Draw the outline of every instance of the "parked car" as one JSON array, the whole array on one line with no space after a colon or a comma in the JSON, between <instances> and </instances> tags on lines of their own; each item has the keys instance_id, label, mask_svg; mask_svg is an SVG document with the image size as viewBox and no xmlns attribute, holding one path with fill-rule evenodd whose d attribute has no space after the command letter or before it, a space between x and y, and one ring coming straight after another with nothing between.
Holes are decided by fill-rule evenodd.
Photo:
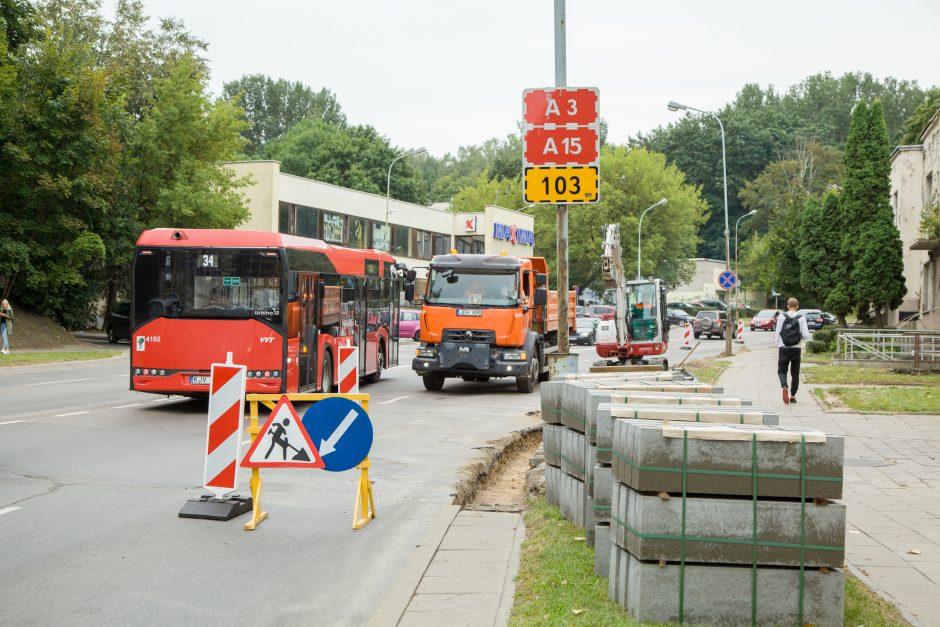
<instances>
[{"instance_id":1,"label":"parked car","mask_svg":"<svg viewBox=\"0 0 940 627\"><path fill-rule=\"evenodd\" d=\"M587 316L594 317L604 320L612 320L615 318L616 310L615 306L605 305L593 305L587 308Z\"/></svg>"},{"instance_id":2,"label":"parked car","mask_svg":"<svg viewBox=\"0 0 940 627\"><path fill-rule=\"evenodd\" d=\"M576 319L576 332L572 337L572 341L577 344L594 345L596 341L596 337L597 329L601 319L594 317L580 317Z\"/></svg>"},{"instance_id":3,"label":"parked car","mask_svg":"<svg viewBox=\"0 0 940 627\"><path fill-rule=\"evenodd\" d=\"M692 302L692 304L701 308L715 309L724 311L728 308L722 301L715 299L700 299Z\"/></svg>"},{"instance_id":4,"label":"parked car","mask_svg":"<svg viewBox=\"0 0 940 627\"><path fill-rule=\"evenodd\" d=\"M399 338L412 338L418 342L420 339L420 319L419 312L414 310L408 310L402 309L399 314Z\"/></svg>"},{"instance_id":5,"label":"parked car","mask_svg":"<svg viewBox=\"0 0 940 627\"><path fill-rule=\"evenodd\" d=\"M129 313L130 314L130 301L116 301L112 307L105 322L105 332L110 343L115 343L122 339L131 341Z\"/></svg>"},{"instance_id":6,"label":"parked car","mask_svg":"<svg viewBox=\"0 0 940 627\"><path fill-rule=\"evenodd\" d=\"M838 323L838 319L834 314L827 312L822 312L822 316L824 325L834 325Z\"/></svg>"},{"instance_id":7,"label":"parked car","mask_svg":"<svg viewBox=\"0 0 940 627\"><path fill-rule=\"evenodd\" d=\"M667 308L667 322L671 325L680 326L692 321L695 318L681 309L671 308Z\"/></svg>"},{"instance_id":8,"label":"parked car","mask_svg":"<svg viewBox=\"0 0 940 627\"><path fill-rule=\"evenodd\" d=\"M580 305L576 306L576 316L579 317L586 317L587 313L587 308L588 307Z\"/></svg>"},{"instance_id":9,"label":"parked car","mask_svg":"<svg viewBox=\"0 0 940 627\"><path fill-rule=\"evenodd\" d=\"M723 339L725 338L728 317L726 312L715 310L704 310L698 312L693 322L693 335L697 339L704 334L710 338L716 336ZM736 338L736 329L732 327L732 338Z\"/></svg>"},{"instance_id":10,"label":"parked car","mask_svg":"<svg viewBox=\"0 0 940 627\"><path fill-rule=\"evenodd\" d=\"M813 330L818 330L825 324L822 312L818 309L801 309L796 313L803 315L806 320L808 329Z\"/></svg>"},{"instance_id":11,"label":"parked car","mask_svg":"<svg viewBox=\"0 0 940 627\"><path fill-rule=\"evenodd\" d=\"M774 331L776 327L777 319L781 312L780 310L774 310L766 309L758 312L750 321L750 329L752 332L756 330Z\"/></svg>"},{"instance_id":12,"label":"parked car","mask_svg":"<svg viewBox=\"0 0 940 627\"><path fill-rule=\"evenodd\" d=\"M699 308L689 303L681 302L671 302L666 304L667 309L676 309L681 310L685 313L693 317L695 313Z\"/></svg>"}]
</instances>

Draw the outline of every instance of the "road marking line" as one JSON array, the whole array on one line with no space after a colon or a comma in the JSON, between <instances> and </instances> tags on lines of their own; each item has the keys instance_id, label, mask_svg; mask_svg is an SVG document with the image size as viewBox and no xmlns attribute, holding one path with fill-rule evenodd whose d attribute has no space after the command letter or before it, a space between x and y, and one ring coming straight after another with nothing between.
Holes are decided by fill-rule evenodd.
<instances>
[{"instance_id":1,"label":"road marking line","mask_svg":"<svg viewBox=\"0 0 940 627\"><path fill-rule=\"evenodd\" d=\"M382 405L391 404L409 397L407 395L403 396L392 399L377 404Z\"/></svg>"},{"instance_id":2,"label":"road marking line","mask_svg":"<svg viewBox=\"0 0 940 627\"><path fill-rule=\"evenodd\" d=\"M2 515L21 509L21 507L17 507L13 506L15 507L8 507L1 509L0 510L0 515Z\"/></svg>"},{"instance_id":3,"label":"road marking line","mask_svg":"<svg viewBox=\"0 0 940 627\"><path fill-rule=\"evenodd\" d=\"M87 414L91 412L88 411L80 411L76 412L64 413L55 415L51 416L55 418L60 417L67 417L77 415Z\"/></svg>"},{"instance_id":4,"label":"road marking line","mask_svg":"<svg viewBox=\"0 0 940 627\"><path fill-rule=\"evenodd\" d=\"M116 377L126 378L130 376L129 374L121 374L119 375L114 375L114 377L118 378Z\"/></svg>"},{"instance_id":5,"label":"road marking line","mask_svg":"<svg viewBox=\"0 0 940 627\"><path fill-rule=\"evenodd\" d=\"M20 387L28 387L44 385L56 384L63 383L80 382L84 381L93 380L93 378L82 378L80 379L67 380L51 381L25 384Z\"/></svg>"},{"instance_id":6,"label":"road marking line","mask_svg":"<svg viewBox=\"0 0 940 627\"><path fill-rule=\"evenodd\" d=\"M26 422L22 420L12 420L14 421L10 421L0 422L0 426L5 425L21 423Z\"/></svg>"},{"instance_id":7,"label":"road marking line","mask_svg":"<svg viewBox=\"0 0 940 627\"><path fill-rule=\"evenodd\" d=\"M115 409L120 409L134 407L142 405L142 403L135 403L131 404L119 406L115 406L111 408Z\"/></svg>"}]
</instances>

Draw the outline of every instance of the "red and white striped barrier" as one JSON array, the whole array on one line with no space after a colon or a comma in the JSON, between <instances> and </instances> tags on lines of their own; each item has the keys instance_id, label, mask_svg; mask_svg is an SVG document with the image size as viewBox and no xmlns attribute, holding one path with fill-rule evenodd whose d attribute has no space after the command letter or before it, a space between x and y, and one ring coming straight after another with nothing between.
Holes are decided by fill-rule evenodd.
<instances>
[{"instance_id":1,"label":"red and white striped barrier","mask_svg":"<svg viewBox=\"0 0 940 627\"><path fill-rule=\"evenodd\" d=\"M692 332L692 323L688 321L685 325L685 329L683 339L683 344L681 347L682 350L690 350L691 348L690 344Z\"/></svg>"},{"instance_id":2,"label":"red and white striped barrier","mask_svg":"<svg viewBox=\"0 0 940 627\"><path fill-rule=\"evenodd\" d=\"M244 408L246 381L246 366L232 364L230 352L227 364L212 364L208 413L208 424L205 468L204 473L204 487L213 493L214 498L220 499L237 489L237 467L240 451L242 418L244 414Z\"/></svg>"},{"instance_id":3,"label":"red and white striped barrier","mask_svg":"<svg viewBox=\"0 0 940 627\"><path fill-rule=\"evenodd\" d=\"M339 346L338 351L339 362L338 365L338 393L345 394L359 393L359 351L358 347L352 346Z\"/></svg>"},{"instance_id":4,"label":"red and white striped barrier","mask_svg":"<svg viewBox=\"0 0 940 627\"><path fill-rule=\"evenodd\" d=\"M744 343L743 335L744 335L744 321L739 319L737 325L737 343Z\"/></svg>"}]
</instances>

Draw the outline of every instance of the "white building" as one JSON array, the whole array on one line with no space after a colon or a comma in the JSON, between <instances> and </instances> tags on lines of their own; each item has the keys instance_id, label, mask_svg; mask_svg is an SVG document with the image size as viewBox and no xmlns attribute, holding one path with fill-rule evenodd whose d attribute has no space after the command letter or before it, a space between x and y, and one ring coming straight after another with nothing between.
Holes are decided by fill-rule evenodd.
<instances>
[{"instance_id":1,"label":"white building","mask_svg":"<svg viewBox=\"0 0 940 627\"><path fill-rule=\"evenodd\" d=\"M895 324L915 314L922 314L917 328L940 329L940 246L940 240L925 237L921 228L921 220L925 210L939 212L940 206L940 109L934 115L921 135L921 145L898 146L891 155L891 202L904 251L904 276L907 288L907 293L899 309L891 312L890 323Z\"/></svg>"},{"instance_id":2,"label":"white building","mask_svg":"<svg viewBox=\"0 0 940 627\"><path fill-rule=\"evenodd\" d=\"M496 206L489 205L474 213L454 213L440 207L428 207L392 199L388 203L385 196L353 190L281 172L279 161L241 161L224 163L239 176L250 175L253 182L243 193L251 216L239 229L281 232L320 239L328 243L358 248L389 250L394 257L412 267L426 266L432 256L456 250L460 253L506 254L512 256L532 256L534 248L534 218L530 215Z\"/></svg>"},{"instance_id":3,"label":"white building","mask_svg":"<svg viewBox=\"0 0 940 627\"><path fill-rule=\"evenodd\" d=\"M668 292L667 297L668 302L687 302L702 299L724 299L724 290L719 289L718 277L726 268L726 261L703 258L694 258L690 260L695 263L695 269L692 279L686 283L677 286Z\"/></svg>"}]
</instances>

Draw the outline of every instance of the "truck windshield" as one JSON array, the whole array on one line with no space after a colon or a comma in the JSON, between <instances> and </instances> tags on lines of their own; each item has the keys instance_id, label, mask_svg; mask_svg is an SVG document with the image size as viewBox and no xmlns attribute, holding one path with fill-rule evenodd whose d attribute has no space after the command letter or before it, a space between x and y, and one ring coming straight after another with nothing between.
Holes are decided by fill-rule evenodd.
<instances>
[{"instance_id":1,"label":"truck windshield","mask_svg":"<svg viewBox=\"0 0 940 627\"><path fill-rule=\"evenodd\" d=\"M276 324L281 322L281 281L282 267L279 253L271 250L219 250L174 248L140 250L135 263L134 304L135 324L140 324L158 316L232 318L258 317Z\"/></svg>"},{"instance_id":2,"label":"truck windshield","mask_svg":"<svg viewBox=\"0 0 940 627\"><path fill-rule=\"evenodd\" d=\"M449 305L465 305L499 307L516 306L519 292L517 273L472 271L440 270L432 268L429 283L427 299L428 304Z\"/></svg>"}]
</instances>

